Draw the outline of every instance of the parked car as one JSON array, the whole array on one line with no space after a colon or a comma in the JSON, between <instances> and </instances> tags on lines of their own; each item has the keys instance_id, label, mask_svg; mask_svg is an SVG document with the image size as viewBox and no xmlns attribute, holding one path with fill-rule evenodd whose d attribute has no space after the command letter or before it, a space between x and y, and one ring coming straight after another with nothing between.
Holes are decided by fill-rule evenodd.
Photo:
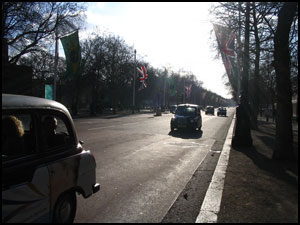
<instances>
[{"instance_id":1,"label":"parked car","mask_svg":"<svg viewBox=\"0 0 300 225\"><path fill-rule=\"evenodd\" d=\"M226 118L227 113L227 109L224 107L219 107L217 112L217 116L225 116Z\"/></svg>"},{"instance_id":2,"label":"parked car","mask_svg":"<svg viewBox=\"0 0 300 225\"><path fill-rule=\"evenodd\" d=\"M177 105L171 105L170 108L170 112L174 114L177 108Z\"/></svg>"},{"instance_id":3,"label":"parked car","mask_svg":"<svg viewBox=\"0 0 300 225\"><path fill-rule=\"evenodd\" d=\"M205 109L205 115L210 114L214 115L214 107L212 106L207 106Z\"/></svg>"},{"instance_id":4,"label":"parked car","mask_svg":"<svg viewBox=\"0 0 300 225\"><path fill-rule=\"evenodd\" d=\"M89 150L85 150L82 145L83 142L78 140L72 118L69 112L65 106L55 101L41 98L18 95L2 94L2 146L1 150L2 156L2 223L7 222L21 223L26 222L73 222L76 212L76 194L80 194L86 198L99 191L100 186L96 181L96 162L94 157Z\"/></svg>"},{"instance_id":5,"label":"parked car","mask_svg":"<svg viewBox=\"0 0 300 225\"><path fill-rule=\"evenodd\" d=\"M174 129L183 128L198 129L200 132L202 125L202 121L201 110L200 106L191 104L181 104L177 106L177 108L175 114L171 120L170 124L171 130L172 131L174 131Z\"/></svg>"}]
</instances>

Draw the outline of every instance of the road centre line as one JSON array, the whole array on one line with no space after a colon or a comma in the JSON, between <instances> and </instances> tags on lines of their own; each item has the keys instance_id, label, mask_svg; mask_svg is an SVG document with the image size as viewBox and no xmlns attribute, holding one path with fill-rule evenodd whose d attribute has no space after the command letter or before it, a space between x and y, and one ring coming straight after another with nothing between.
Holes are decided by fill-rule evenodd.
<instances>
[{"instance_id":1,"label":"road centre line","mask_svg":"<svg viewBox=\"0 0 300 225\"><path fill-rule=\"evenodd\" d=\"M217 214L219 214L222 197L224 186L226 171L228 163L230 153L232 137L235 120L235 115L232 120L230 128L229 128L225 142L215 170L210 184L207 191L200 210L195 223L217 223Z\"/></svg>"}]
</instances>

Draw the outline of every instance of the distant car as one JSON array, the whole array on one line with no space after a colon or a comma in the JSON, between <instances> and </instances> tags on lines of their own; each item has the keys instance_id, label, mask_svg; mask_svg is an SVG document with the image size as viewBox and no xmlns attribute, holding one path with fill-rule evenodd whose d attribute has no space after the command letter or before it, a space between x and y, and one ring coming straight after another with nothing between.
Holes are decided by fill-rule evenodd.
<instances>
[{"instance_id":1,"label":"distant car","mask_svg":"<svg viewBox=\"0 0 300 225\"><path fill-rule=\"evenodd\" d=\"M224 107L219 107L217 112L217 116L225 116L226 118L227 113L227 109Z\"/></svg>"},{"instance_id":2,"label":"distant car","mask_svg":"<svg viewBox=\"0 0 300 225\"><path fill-rule=\"evenodd\" d=\"M170 111L171 113L175 113L176 109L177 109L177 105L174 105L170 106Z\"/></svg>"},{"instance_id":3,"label":"distant car","mask_svg":"<svg viewBox=\"0 0 300 225\"><path fill-rule=\"evenodd\" d=\"M172 132L176 127L176 129L185 128L194 129L192 130L198 129L200 132L202 125L202 121L201 110L200 106L192 104L181 104L177 106L177 108L175 114L171 120L170 124L171 130Z\"/></svg>"},{"instance_id":4,"label":"distant car","mask_svg":"<svg viewBox=\"0 0 300 225\"><path fill-rule=\"evenodd\" d=\"M207 106L205 109L205 115L210 114L214 115L214 107L212 106Z\"/></svg>"},{"instance_id":5,"label":"distant car","mask_svg":"<svg viewBox=\"0 0 300 225\"><path fill-rule=\"evenodd\" d=\"M73 222L75 217L77 204L76 193L82 195L85 199L100 190L100 186L96 181L96 162L94 157L91 152L84 149L77 137L76 132L71 115L65 106L55 101L41 98L18 95L2 94L2 146L1 150L2 156L2 223L9 222L15 223L30 222ZM56 130L56 132L47 132L50 130Z\"/></svg>"}]
</instances>

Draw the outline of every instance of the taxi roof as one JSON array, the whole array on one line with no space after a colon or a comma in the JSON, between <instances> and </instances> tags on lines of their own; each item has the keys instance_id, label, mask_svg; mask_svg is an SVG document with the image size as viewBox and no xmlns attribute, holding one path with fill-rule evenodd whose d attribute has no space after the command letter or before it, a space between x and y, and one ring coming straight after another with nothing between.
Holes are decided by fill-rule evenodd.
<instances>
[{"instance_id":1,"label":"taxi roof","mask_svg":"<svg viewBox=\"0 0 300 225\"><path fill-rule=\"evenodd\" d=\"M62 111L68 115L70 116L70 114L67 108L62 104L58 102L51 100L37 97L21 95L9 94L2 94L2 109L26 109L30 108L43 109L56 109Z\"/></svg>"},{"instance_id":2,"label":"taxi roof","mask_svg":"<svg viewBox=\"0 0 300 225\"><path fill-rule=\"evenodd\" d=\"M187 104L179 104L178 107L180 106L193 107L201 107L199 105L186 103Z\"/></svg>"}]
</instances>

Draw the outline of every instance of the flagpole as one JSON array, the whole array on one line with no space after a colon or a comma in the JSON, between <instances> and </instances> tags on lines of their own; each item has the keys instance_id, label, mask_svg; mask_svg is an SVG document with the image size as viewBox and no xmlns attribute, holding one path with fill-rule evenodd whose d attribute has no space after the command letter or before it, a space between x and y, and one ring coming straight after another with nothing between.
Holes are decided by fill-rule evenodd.
<instances>
[{"instance_id":1,"label":"flagpole","mask_svg":"<svg viewBox=\"0 0 300 225\"><path fill-rule=\"evenodd\" d=\"M136 113L135 112L134 110L135 106L135 84L136 70L136 48L134 51L134 71L133 86L133 99L132 114Z\"/></svg>"},{"instance_id":2,"label":"flagpole","mask_svg":"<svg viewBox=\"0 0 300 225\"><path fill-rule=\"evenodd\" d=\"M53 93L53 100L56 100L56 82L57 74L58 58L58 35L57 30L56 28L55 35L55 40L56 38L55 43L55 61L54 68L55 66L54 71L54 78Z\"/></svg>"}]
</instances>

